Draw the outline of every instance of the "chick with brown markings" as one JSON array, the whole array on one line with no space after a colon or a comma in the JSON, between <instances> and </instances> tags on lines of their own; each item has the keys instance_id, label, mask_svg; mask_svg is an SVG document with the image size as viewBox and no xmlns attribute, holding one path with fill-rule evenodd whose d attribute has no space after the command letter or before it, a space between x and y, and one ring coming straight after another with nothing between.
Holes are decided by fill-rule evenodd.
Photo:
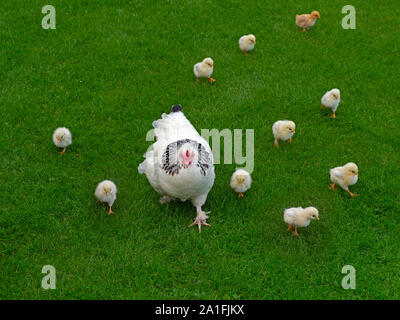
<instances>
[{"instance_id":1,"label":"chick with brown markings","mask_svg":"<svg viewBox=\"0 0 400 320\"><path fill-rule=\"evenodd\" d=\"M302 30L302 32L304 32L309 29L315 24L316 20L320 18L320 14L318 11L314 11L310 14L308 14L296 15L296 25L300 27Z\"/></svg>"}]
</instances>

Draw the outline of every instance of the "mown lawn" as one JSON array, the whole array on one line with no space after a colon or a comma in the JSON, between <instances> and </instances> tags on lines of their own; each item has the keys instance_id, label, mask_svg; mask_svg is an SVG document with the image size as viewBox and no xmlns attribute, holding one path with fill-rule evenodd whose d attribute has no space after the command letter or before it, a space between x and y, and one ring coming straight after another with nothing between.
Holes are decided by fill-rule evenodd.
<instances>
[{"instance_id":1,"label":"mown lawn","mask_svg":"<svg viewBox=\"0 0 400 320\"><path fill-rule=\"evenodd\" d=\"M0 7L0 198L0 299L367 299L400 298L399 179L399 65L398 2L393 0L367 2L358 0L290 1L184 1L52 0L57 12L57 30L43 30L41 8L49 2L2 0ZM182 104L187 117L197 129L255 129L255 163L252 189L239 201L229 186L229 179L237 164L216 164L216 181L203 210L211 211L209 222L213 225L200 233L187 227L196 215L191 203L158 204L159 197L136 168L150 143L144 140L153 120L177 103ZM320 209L320 220L301 230L299 239L287 232L282 217L284 207L311 205ZM359 164L360 180L351 190L360 195L352 200L344 190L329 191L329 169L351 161ZM97 204L93 194L96 184L106 178L115 181L119 190L114 209L116 216L106 216L105 206ZM280 119L292 119L297 125L292 145L283 142L280 149L273 148L272 123ZM214 83L195 84L192 65L208 56L215 60ZM320 111L320 97L334 86L341 89L341 101L336 120L330 119L330 112ZM50 137L57 126L67 126L73 133L73 143L65 156L60 156ZM309 32L301 33L294 23L295 13L308 13L317 9L322 17ZM352 4L357 9L357 30L345 30L341 28L342 6ZM343 265L352 265L356 268L357 290L344 290L341 286ZM57 290L42 290L43 265L53 265L57 271ZM246 58L238 48L239 36L253 32L257 38L256 49Z\"/></svg>"}]
</instances>

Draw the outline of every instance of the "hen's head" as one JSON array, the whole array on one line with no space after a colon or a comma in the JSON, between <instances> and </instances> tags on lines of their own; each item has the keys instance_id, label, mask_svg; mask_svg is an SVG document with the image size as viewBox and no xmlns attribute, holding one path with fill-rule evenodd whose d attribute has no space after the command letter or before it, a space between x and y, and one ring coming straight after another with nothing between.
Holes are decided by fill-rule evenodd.
<instances>
[{"instance_id":1,"label":"hen's head","mask_svg":"<svg viewBox=\"0 0 400 320\"><path fill-rule=\"evenodd\" d=\"M320 13L318 11L314 11L311 13L311 17L315 19L318 18L320 18Z\"/></svg>"},{"instance_id":2,"label":"hen's head","mask_svg":"<svg viewBox=\"0 0 400 320\"><path fill-rule=\"evenodd\" d=\"M178 158L180 163L184 168L188 168L190 165L194 164L197 160L198 151L191 145L187 143L186 143L179 149Z\"/></svg>"},{"instance_id":3,"label":"hen's head","mask_svg":"<svg viewBox=\"0 0 400 320\"><path fill-rule=\"evenodd\" d=\"M208 58L205 58L202 62L206 67L213 68L214 64L213 58L212 60L209 56Z\"/></svg>"},{"instance_id":4,"label":"hen's head","mask_svg":"<svg viewBox=\"0 0 400 320\"><path fill-rule=\"evenodd\" d=\"M358 175L358 168L356 164L351 162L349 163L348 163L344 166L345 174L348 176L354 176Z\"/></svg>"},{"instance_id":5,"label":"hen's head","mask_svg":"<svg viewBox=\"0 0 400 320\"><path fill-rule=\"evenodd\" d=\"M255 44L256 43L256 39L254 35L253 34L249 34L247 40L248 38L248 42L251 44Z\"/></svg>"}]
</instances>

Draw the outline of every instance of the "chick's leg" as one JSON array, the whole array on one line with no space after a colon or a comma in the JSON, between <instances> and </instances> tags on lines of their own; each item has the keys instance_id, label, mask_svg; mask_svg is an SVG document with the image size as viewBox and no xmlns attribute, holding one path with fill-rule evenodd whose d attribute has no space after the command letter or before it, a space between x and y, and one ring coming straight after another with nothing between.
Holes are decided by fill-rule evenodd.
<instances>
[{"instance_id":1,"label":"chick's leg","mask_svg":"<svg viewBox=\"0 0 400 320\"><path fill-rule=\"evenodd\" d=\"M245 54L243 55L250 56L248 55L250 54L245 51L241 51Z\"/></svg>"},{"instance_id":2,"label":"chick's leg","mask_svg":"<svg viewBox=\"0 0 400 320\"><path fill-rule=\"evenodd\" d=\"M199 82L199 78L196 77L196 82Z\"/></svg>"},{"instance_id":3,"label":"chick's leg","mask_svg":"<svg viewBox=\"0 0 400 320\"><path fill-rule=\"evenodd\" d=\"M297 231L297 227L295 227L295 229L293 233L295 236L299 236L298 232Z\"/></svg>"},{"instance_id":4,"label":"chick's leg","mask_svg":"<svg viewBox=\"0 0 400 320\"><path fill-rule=\"evenodd\" d=\"M241 192L238 193L238 198L243 197L244 197L244 194Z\"/></svg>"},{"instance_id":5,"label":"chick's leg","mask_svg":"<svg viewBox=\"0 0 400 320\"><path fill-rule=\"evenodd\" d=\"M321 109L325 109L326 108L322 103L321 108Z\"/></svg>"},{"instance_id":6,"label":"chick's leg","mask_svg":"<svg viewBox=\"0 0 400 320\"><path fill-rule=\"evenodd\" d=\"M59 152L60 155L64 155L66 152L66 148L65 146L61 152Z\"/></svg>"},{"instance_id":7,"label":"chick's leg","mask_svg":"<svg viewBox=\"0 0 400 320\"><path fill-rule=\"evenodd\" d=\"M334 183L330 185L330 188L331 190L335 190L335 184Z\"/></svg>"},{"instance_id":8,"label":"chick's leg","mask_svg":"<svg viewBox=\"0 0 400 320\"><path fill-rule=\"evenodd\" d=\"M292 142L292 138L289 138L288 140L291 145Z\"/></svg>"},{"instance_id":9,"label":"chick's leg","mask_svg":"<svg viewBox=\"0 0 400 320\"><path fill-rule=\"evenodd\" d=\"M274 143L276 147L279 147L278 141L276 138Z\"/></svg>"},{"instance_id":10,"label":"chick's leg","mask_svg":"<svg viewBox=\"0 0 400 320\"><path fill-rule=\"evenodd\" d=\"M196 207L197 213L197 215L194 221L189 227L191 227L197 224L199 232L201 232L201 227L202 225L207 226L212 226L206 222L207 217L208 218L207 214L211 213L202 211L201 207L199 206L200 207Z\"/></svg>"},{"instance_id":11,"label":"chick's leg","mask_svg":"<svg viewBox=\"0 0 400 320\"><path fill-rule=\"evenodd\" d=\"M331 117L331 118L336 119L336 116L334 111L333 114Z\"/></svg>"},{"instance_id":12,"label":"chick's leg","mask_svg":"<svg viewBox=\"0 0 400 320\"><path fill-rule=\"evenodd\" d=\"M288 223L288 227L287 231L291 231L292 229L292 225L289 225Z\"/></svg>"},{"instance_id":13,"label":"chick's leg","mask_svg":"<svg viewBox=\"0 0 400 320\"><path fill-rule=\"evenodd\" d=\"M351 190L346 190L346 192L348 192L352 198L353 197L358 196L358 194L355 194L350 191Z\"/></svg>"},{"instance_id":14,"label":"chick's leg","mask_svg":"<svg viewBox=\"0 0 400 320\"><path fill-rule=\"evenodd\" d=\"M115 212L112 211L112 207L110 206L109 208L108 215L114 214L115 216Z\"/></svg>"},{"instance_id":15,"label":"chick's leg","mask_svg":"<svg viewBox=\"0 0 400 320\"><path fill-rule=\"evenodd\" d=\"M211 82L215 82L216 80L210 77L208 78L210 81Z\"/></svg>"}]
</instances>

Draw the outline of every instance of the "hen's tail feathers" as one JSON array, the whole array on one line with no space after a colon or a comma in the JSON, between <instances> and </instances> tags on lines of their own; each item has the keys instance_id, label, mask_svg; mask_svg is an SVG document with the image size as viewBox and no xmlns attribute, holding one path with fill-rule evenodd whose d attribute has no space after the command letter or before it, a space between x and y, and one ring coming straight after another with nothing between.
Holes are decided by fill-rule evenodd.
<instances>
[{"instance_id":1,"label":"hen's tail feathers","mask_svg":"<svg viewBox=\"0 0 400 320\"><path fill-rule=\"evenodd\" d=\"M173 105L171 109L172 114L173 113L178 112L182 112L182 107L179 103L179 105Z\"/></svg>"}]
</instances>

